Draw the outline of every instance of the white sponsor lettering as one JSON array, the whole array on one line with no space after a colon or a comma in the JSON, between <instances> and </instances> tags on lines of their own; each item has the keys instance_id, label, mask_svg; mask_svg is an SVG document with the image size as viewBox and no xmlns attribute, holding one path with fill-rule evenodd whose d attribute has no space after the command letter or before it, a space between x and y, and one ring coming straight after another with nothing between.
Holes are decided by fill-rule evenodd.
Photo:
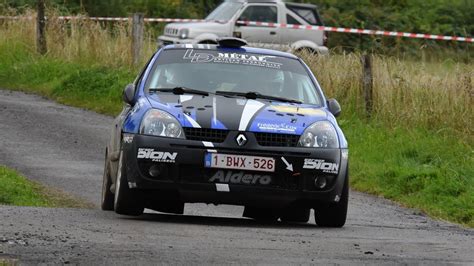
<instances>
[{"instance_id":1,"label":"white sponsor lettering","mask_svg":"<svg viewBox=\"0 0 474 266\"><path fill-rule=\"evenodd\" d=\"M320 159L305 159L304 162L303 168L306 169L310 169L321 170L325 173L337 174L338 173L339 165L335 163L330 163Z\"/></svg>"},{"instance_id":2,"label":"white sponsor lettering","mask_svg":"<svg viewBox=\"0 0 474 266\"><path fill-rule=\"evenodd\" d=\"M238 172L219 170L209 179L209 182L229 183L238 184L252 184L269 185L272 180L271 176L267 175L250 174L246 174L242 171Z\"/></svg>"},{"instance_id":3,"label":"white sponsor lettering","mask_svg":"<svg viewBox=\"0 0 474 266\"><path fill-rule=\"evenodd\" d=\"M150 159L154 162L159 162L174 163L178 153L174 152L175 153L166 152L156 151L153 149L143 148L139 148L138 151L137 155L137 159Z\"/></svg>"},{"instance_id":4,"label":"white sponsor lettering","mask_svg":"<svg viewBox=\"0 0 474 266\"><path fill-rule=\"evenodd\" d=\"M260 128L258 129L265 130L278 131L295 132L297 128L297 127L285 124L285 123L278 124L268 123L259 123L256 125Z\"/></svg>"},{"instance_id":5,"label":"white sponsor lettering","mask_svg":"<svg viewBox=\"0 0 474 266\"><path fill-rule=\"evenodd\" d=\"M207 63L212 62L217 63L236 64L249 65L280 69L282 64L268 61L267 59L271 58L275 58L275 56L253 55L249 54L233 53L218 53L217 56L212 54L200 52L196 52L192 49L188 49L182 59L189 60L194 63Z\"/></svg>"}]
</instances>

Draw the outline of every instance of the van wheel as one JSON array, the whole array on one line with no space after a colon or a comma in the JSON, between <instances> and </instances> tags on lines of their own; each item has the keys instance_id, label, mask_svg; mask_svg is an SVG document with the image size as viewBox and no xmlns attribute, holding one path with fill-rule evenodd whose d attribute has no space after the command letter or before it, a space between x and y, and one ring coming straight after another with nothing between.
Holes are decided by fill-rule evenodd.
<instances>
[{"instance_id":1,"label":"van wheel","mask_svg":"<svg viewBox=\"0 0 474 266\"><path fill-rule=\"evenodd\" d=\"M201 44L217 44L217 42L215 41L209 40L205 40L198 43Z\"/></svg>"},{"instance_id":2,"label":"van wheel","mask_svg":"<svg viewBox=\"0 0 474 266\"><path fill-rule=\"evenodd\" d=\"M117 174L117 178L115 186L114 209L116 213L125 215L138 216L142 214L144 210L141 194L140 196L137 191L130 189L128 185L127 173L124 158L122 150L120 153L118 169Z\"/></svg>"},{"instance_id":3,"label":"van wheel","mask_svg":"<svg viewBox=\"0 0 474 266\"><path fill-rule=\"evenodd\" d=\"M309 47L303 47L296 50L296 52L300 55L311 55L315 56L316 55L317 57L318 53L318 52L313 49Z\"/></svg>"},{"instance_id":4,"label":"van wheel","mask_svg":"<svg viewBox=\"0 0 474 266\"><path fill-rule=\"evenodd\" d=\"M346 176L345 178L344 185L341 197L339 202L335 203L323 203L315 208L315 220L317 225L323 227L343 227L346 221L348 204L349 191L348 172L346 172Z\"/></svg>"}]
</instances>

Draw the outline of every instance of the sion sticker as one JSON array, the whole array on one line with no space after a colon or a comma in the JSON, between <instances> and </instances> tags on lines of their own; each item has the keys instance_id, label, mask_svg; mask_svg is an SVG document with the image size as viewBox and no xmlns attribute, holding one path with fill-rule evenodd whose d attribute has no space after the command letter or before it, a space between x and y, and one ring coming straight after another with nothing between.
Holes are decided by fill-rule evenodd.
<instances>
[{"instance_id":1,"label":"sion sticker","mask_svg":"<svg viewBox=\"0 0 474 266\"><path fill-rule=\"evenodd\" d=\"M178 153L174 152L173 153L167 152L155 151L154 149L144 148L139 148L138 151L137 155L137 159L150 159L154 162L159 162L174 163Z\"/></svg>"},{"instance_id":2,"label":"sion sticker","mask_svg":"<svg viewBox=\"0 0 474 266\"><path fill-rule=\"evenodd\" d=\"M338 174L339 165L335 163L330 163L320 159L305 159L304 162L303 169L308 169L321 170L325 173L336 174Z\"/></svg>"},{"instance_id":3,"label":"sion sticker","mask_svg":"<svg viewBox=\"0 0 474 266\"><path fill-rule=\"evenodd\" d=\"M239 172L219 170L207 181L212 182L226 183L241 184L252 184L269 185L272 180L271 176L267 175L250 174L246 174L240 170Z\"/></svg>"}]
</instances>

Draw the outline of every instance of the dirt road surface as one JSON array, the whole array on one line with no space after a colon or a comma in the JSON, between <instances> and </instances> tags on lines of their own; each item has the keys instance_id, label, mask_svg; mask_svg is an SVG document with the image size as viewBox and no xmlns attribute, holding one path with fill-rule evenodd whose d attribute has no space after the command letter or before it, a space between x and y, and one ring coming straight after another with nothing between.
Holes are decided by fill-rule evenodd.
<instances>
[{"instance_id":1,"label":"dirt road surface","mask_svg":"<svg viewBox=\"0 0 474 266\"><path fill-rule=\"evenodd\" d=\"M0 262L6 259L19 261L24 264L149 264L153 263L192 264L230 264L326 264L330 263L355 264L411 263L442 264L474 264L474 230L466 229L449 223L432 220L414 210L403 208L386 200L356 192L351 192L348 220L345 227L340 229L317 228L312 218L309 224L262 224L241 217L243 208L232 206L209 206L202 204L187 204L184 215L172 215L149 212L141 217L132 218L94 209L60 209L0 206ZM107 140L112 118L86 111L61 105L34 95L0 90L0 164L13 168L32 179L64 191L98 206L100 197L104 146Z\"/></svg>"}]
</instances>

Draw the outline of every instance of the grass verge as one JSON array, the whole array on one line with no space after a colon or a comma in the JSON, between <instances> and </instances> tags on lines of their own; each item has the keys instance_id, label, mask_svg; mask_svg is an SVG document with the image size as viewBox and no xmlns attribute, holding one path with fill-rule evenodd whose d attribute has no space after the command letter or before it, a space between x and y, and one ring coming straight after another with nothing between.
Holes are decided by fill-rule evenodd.
<instances>
[{"instance_id":1,"label":"grass verge","mask_svg":"<svg viewBox=\"0 0 474 266\"><path fill-rule=\"evenodd\" d=\"M340 121L350 145L350 160L351 184L353 189L373 194L397 201L408 207L417 208L434 217L456 222L474 228L474 152L470 144L459 140L451 135L447 135L420 128L392 128L376 122L368 122L354 118Z\"/></svg>"},{"instance_id":2,"label":"grass verge","mask_svg":"<svg viewBox=\"0 0 474 266\"><path fill-rule=\"evenodd\" d=\"M85 203L79 200L73 198L64 193L54 189L46 187L35 182L31 181L14 171L3 166L0 166L0 205L30 206L39 207L52 207L75 208L92 208L91 204Z\"/></svg>"},{"instance_id":3,"label":"grass verge","mask_svg":"<svg viewBox=\"0 0 474 266\"><path fill-rule=\"evenodd\" d=\"M55 100L61 103L74 106L88 109L105 114L115 114L121 110L121 97L122 89L127 84L133 81L135 76L130 69L126 68L120 69L115 68L113 69L98 65L88 64L82 64L63 61L53 58L34 55L29 48L17 43L14 44L0 44L0 86L6 88L15 89L28 92L33 92Z\"/></svg>"}]
</instances>

